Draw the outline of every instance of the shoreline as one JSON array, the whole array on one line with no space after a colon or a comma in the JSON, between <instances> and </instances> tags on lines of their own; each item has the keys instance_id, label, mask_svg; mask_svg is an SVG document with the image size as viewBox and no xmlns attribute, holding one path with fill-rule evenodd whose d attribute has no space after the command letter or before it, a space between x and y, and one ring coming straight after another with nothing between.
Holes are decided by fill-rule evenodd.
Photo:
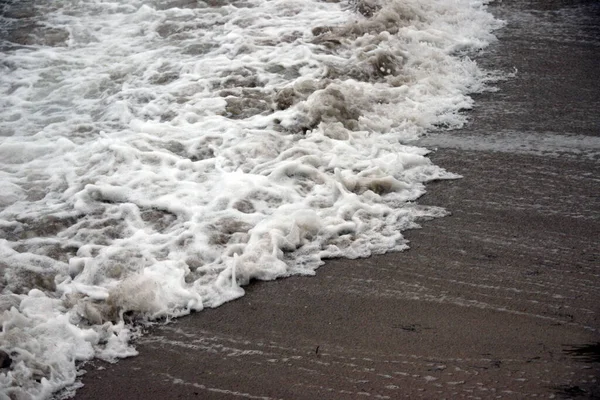
<instances>
[{"instance_id":1,"label":"shoreline","mask_svg":"<svg viewBox=\"0 0 600 400\"><path fill-rule=\"evenodd\" d=\"M453 215L423 223L422 229L404 232L412 247L408 251L355 260L335 259L320 267L315 277L293 277L275 282L257 282L245 287L245 297L156 328L137 342L138 356L111 364L95 361L88 364L75 399L128 398L292 398L296 399L373 397L382 398L527 398L535 396L546 398L595 398L599 397L600 364L594 345L600 341L600 282L599 271L600 201L597 197L600 172L600 115L600 88L593 76L600 62L600 27L598 6L591 1L503 1L490 8L510 24L480 62L492 68L519 71L514 79L498 84L500 92L478 94L470 123L462 130L432 134L416 144L439 149L430 155L432 162L464 177L458 181L429 183L419 204L446 207ZM577 3L590 18L569 18L568 4Z\"/></svg>"}]
</instances>

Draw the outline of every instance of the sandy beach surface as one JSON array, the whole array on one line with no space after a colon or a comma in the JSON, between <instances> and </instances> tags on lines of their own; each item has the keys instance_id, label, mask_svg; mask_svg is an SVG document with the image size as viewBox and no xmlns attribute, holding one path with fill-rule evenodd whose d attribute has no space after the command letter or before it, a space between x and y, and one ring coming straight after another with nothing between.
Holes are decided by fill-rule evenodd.
<instances>
[{"instance_id":1,"label":"sandy beach surface","mask_svg":"<svg viewBox=\"0 0 600 400\"><path fill-rule=\"evenodd\" d=\"M509 23L498 35L500 39L479 60L490 68L517 72L512 79L498 84L499 92L477 95L470 123L464 130L431 134L417 143L437 150L430 156L435 163L464 176L461 180L432 183L419 203L443 206L452 212L452 216L422 223L424 228L406 233L412 245L409 251L357 260L332 260L318 270L317 277L295 277L273 282L257 282L247 287L245 298L154 328L137 342L139 356L112 364L90 362L75 399L164 399L187 398L228 399L481 398L600 398L600 87L597 76L600 66L600 5L598 1L505 0L490 6L494 13Z\"/></svg>"}]
</instances>

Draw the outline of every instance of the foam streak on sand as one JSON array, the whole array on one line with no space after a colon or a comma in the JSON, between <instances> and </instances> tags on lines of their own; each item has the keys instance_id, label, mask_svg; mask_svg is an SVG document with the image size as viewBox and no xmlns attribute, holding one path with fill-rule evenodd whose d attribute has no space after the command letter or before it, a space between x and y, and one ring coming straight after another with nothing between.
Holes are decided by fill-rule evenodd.
<instances>
[{"instance_id":1,"label":"foam streak on sand","mask_svg":"<svg viewBox=\"0 0 600 400\"><path fill-rule=\"evenodd\" d=\"M0 349L11 355L11 368L0 371L0 395L45 397L76 382L78 361L99 357L108 360L136 354L129 344L133 320L179 316L237 298L251 279L267 280L297 274L311 274L328 257L362 257L407 247L400 231L418 226L419 220L446 215L445 209L415 205L427 181L457 177L429 162L426 149L410 146L410 141L432 129L461 127L466 118L459 113L473 104L467 94L483 90L492 76L482 71L467 55L488 45L500 23L486 12L484 0L379 0L335 3L309 0L174 2L73 0L37 7L30 36L9 32L1 44L5 51L0 74L0 273Z\"/></svg>"}]
</instances>

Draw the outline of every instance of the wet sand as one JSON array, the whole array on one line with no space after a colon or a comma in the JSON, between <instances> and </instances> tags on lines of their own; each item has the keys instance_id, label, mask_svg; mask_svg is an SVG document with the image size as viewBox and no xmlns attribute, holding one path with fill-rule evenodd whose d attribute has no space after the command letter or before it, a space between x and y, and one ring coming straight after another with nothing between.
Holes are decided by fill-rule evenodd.
<instances>
[{"instance_id":1,"label":"wet sand","mask_svg":"<svg viewBox=\"0 0 600 400\"><path fill-rule=\"evenodd\" d=\"M596 75L600 67L600 4L596 1L502 1L491 8L510 24L498 34L501 41L482 55L481 62L498 69L519 71L513 79L499 84L500 92L479 95L469 124L464 130L431 134L420 143L436 150L430 158L437 164L464 176L462 180L432 183L419 203L445 206L453 215L424 223L422 229L407 232L411 250L360 260L332 260L318 270L317 277L295 277L273 282L251 283L244 298L155 328L138 342L139 356L112 364L92 362L75 399L164 399L187 398L225 399L240 398L264 399L423 398L600 398L600 242L600 88Z\"/></svg>"}]
</instances>

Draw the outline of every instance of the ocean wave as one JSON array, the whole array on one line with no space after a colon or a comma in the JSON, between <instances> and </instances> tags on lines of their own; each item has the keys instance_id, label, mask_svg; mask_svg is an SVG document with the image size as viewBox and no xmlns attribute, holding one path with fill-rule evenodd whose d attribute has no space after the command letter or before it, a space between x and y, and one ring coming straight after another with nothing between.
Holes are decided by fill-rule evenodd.
<instances>
[{"instance_id":1,"label":"ocean wave","mask_svg":"<svg viewBox=\"0 0 600 400\"><path fill-rule=\"evenodd\" d=\"M34 15L15 12L5 5L4 57L0 62L0 271L0 348L12 362L9 368L0 369L0 396L46 398L60 389L75 387L78 362L96 357L111 360L136 354L130 343L137 322L176 317L242 297L242 286L254 279L269 280L296 274L312 275L327 257L355 258L408 248L401 232L419 226L420 221L448 214L443 208L415 204L429 181L459 177L429 162L428 150L410 145L413 140L432 130L460 128L467 120L463 112L474 104L468 94L485 90L493 77L469 57L495 40L492 31L503 24L486 11L486 0L359 0L347 2L306 0L114 1L110 2L83 0L36 6Z\"/></svg>"}]
</instances>

